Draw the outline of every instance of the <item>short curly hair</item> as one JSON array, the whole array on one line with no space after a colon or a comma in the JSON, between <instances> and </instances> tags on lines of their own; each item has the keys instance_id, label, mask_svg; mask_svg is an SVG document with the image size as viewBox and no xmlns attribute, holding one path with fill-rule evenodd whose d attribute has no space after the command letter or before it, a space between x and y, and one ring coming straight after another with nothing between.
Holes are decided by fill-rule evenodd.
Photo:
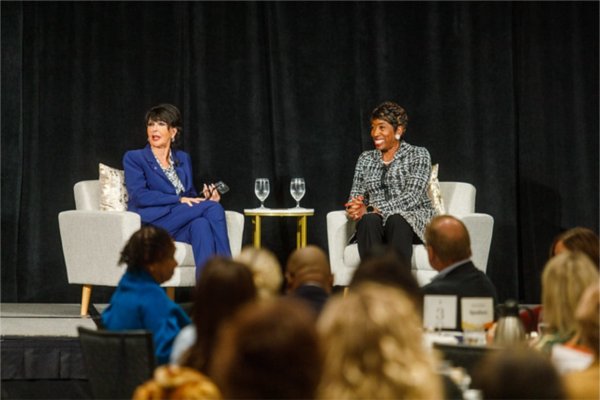
<instances>
[{"instance_id":1,"label":"short curly hair","mask_svg":"<svg viewBox=\"0 0 600 400\"><path fill-rule=\"evenodd\" d=\"M383 120L387 122L393 126L394 132L400 125L406 130L408 123L408 116L404 108L394 102L386 101L378 106L372 111L371 116L371 121L377 119Z\"/></svg>"},{"instance_id":2,"label":"short curly hair","mask_svg":"<svg viewBox=\"0 0 600 400\"><path fill-rule=\"evenodd\" d=\"M175 247L173 240L167 231L162 228L149 225L145 225L132 235L123 249L119 261L120 264L127 264L127 271L140 271L145 270L150 263L161 261L168 257Z\"/></svg>"}]
</instances>

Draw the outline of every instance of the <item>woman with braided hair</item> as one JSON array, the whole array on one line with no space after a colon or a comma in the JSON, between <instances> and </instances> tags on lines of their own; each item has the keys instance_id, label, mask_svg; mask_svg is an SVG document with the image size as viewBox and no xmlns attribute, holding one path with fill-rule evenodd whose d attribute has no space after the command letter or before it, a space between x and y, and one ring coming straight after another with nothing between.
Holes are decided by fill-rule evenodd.
<instances>
[{"instance_id":1,"label":"woman with braided hair","mask_svg":"<svg viewBox=\"0 0 600 400\"><path fill-rule=\"evenodd\" d=\"M152 226L144 226L133 234L125 246L121 253L120 263L127 265L127 269L110 301L109 305L102 315L102 322L106 329L115 331L141 329L152 331L156 359L159 364L168 362L174 339L182 328L192 322L182 308L169 298L160 284L170 279L177 264L174 258L175 250L174 242L167 231L161 228Z\"/></svg>"}]
</instances>

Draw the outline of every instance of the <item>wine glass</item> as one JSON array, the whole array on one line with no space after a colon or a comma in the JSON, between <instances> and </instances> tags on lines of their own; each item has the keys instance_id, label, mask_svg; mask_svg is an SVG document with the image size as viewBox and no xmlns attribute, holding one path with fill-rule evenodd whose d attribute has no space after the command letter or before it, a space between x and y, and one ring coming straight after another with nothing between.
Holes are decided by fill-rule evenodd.
<instances>
[{"instance_id":1,"label":"wine glass","mask_svg":"<svg viewBox=\"0 0 600 400\"><path fill-rule=\"evenodd\" d=\"M260 200L261 204L260 208L265 208L264 203L265 200L268 196L270 192L270 184L268 179L266 178L257 178L255 182L255 193L256 197Z\"/></svg>"},{"instance_id":2,"label":"wine glass","mask_svg":"<svg viewBox=\"0 0 600 400\"><path fill-rule=\"evenodd\" d=\"M305 193L305 182L303 178L292 178L290 185L290 192L292 196L296 201L297 202L296 207L296 208L300 208L299 202L303 197Z\"/></svg>"}]
</instances>

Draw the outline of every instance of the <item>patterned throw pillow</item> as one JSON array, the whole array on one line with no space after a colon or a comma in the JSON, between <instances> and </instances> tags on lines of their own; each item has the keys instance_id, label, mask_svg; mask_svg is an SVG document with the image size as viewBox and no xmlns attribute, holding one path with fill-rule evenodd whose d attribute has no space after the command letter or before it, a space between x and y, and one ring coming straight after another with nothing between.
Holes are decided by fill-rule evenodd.
<instances>
[{"instance_id":1,"label":"patterned throw pillow","mask_svg":"<svg viewBox=\"0 0 600 400\"><path fill-rule=\"evenodd\" d=\"M438 174L439 164L433 164L431 174L428 187L428 195L432 202L437 215L445 214L445 209L444 202L442 196L438 178Z\"/></svg>"},{"instance_id":2,"label":"patterned throw pillow","mask_svg":"<svg viewBox=\"0 0 600 400\"><path fill-rule=\"evenodd\" d=\"M126 211L127 209L128 194L125 185L124 174L123 170L116 169L100 163L99 168L100 194L100 210L105 211Z\"/></svg>"}]
</instances>

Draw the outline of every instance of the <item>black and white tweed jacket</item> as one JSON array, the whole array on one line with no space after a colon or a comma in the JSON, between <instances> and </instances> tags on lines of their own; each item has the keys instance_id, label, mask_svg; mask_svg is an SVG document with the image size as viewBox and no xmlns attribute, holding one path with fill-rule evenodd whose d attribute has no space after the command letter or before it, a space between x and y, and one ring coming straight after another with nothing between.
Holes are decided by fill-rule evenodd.
<instances>
[{"instance_id":1,"label":"black and white tweed jacket","mask_svg":"<svg viewBox=\"0 0 600 400\"><path fill-rule=\"evenodd\" d=\"M387 166L383 163L381 152L377 150L364 151L359 157L356 166L350 198L360 195L364 196L366 204L372 205L380 210L385 222L390 215L399 214L408 222L419 237L424 242L424 229L435 213L432 203L427 194L428 184L431 172L431 160L429 152L424 148L411 145L402 141L399 150L395 153L393 161Z\"/></svg>"}]
</instances>

